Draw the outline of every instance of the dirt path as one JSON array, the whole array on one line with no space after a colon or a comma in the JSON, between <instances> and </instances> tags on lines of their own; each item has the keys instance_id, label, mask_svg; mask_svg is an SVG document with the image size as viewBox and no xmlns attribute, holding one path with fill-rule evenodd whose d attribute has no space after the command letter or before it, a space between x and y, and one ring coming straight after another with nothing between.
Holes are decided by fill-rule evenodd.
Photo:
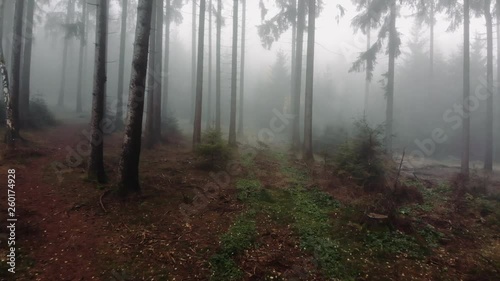
<instances>
[{"instance_id":1,"label":"dirt path","mask_svg":"<svg viewBox=\"0 0 500 281\"><path fill-rule=\"evenodd\" d=\"M97 248L103 243L103 239L99 234L102 225L98 218L79 212L74 206L71 198L66 198L58 192L58 182L55 172L52 178L45 178L47 174L46 169L52 170L51 165L53 161L65 159L67 154L65 147L74 145L84 137L81 133L87 126L70 124L56 127L44 133L43 156L30 159L26 166L16 171L19 229L18 237L20 246L21 260L22 264L28 264L29 268L19 280L92 280L99 279L94 262ZM28 260L22 260L24 256Z\"/></svg>"}]
</instances>

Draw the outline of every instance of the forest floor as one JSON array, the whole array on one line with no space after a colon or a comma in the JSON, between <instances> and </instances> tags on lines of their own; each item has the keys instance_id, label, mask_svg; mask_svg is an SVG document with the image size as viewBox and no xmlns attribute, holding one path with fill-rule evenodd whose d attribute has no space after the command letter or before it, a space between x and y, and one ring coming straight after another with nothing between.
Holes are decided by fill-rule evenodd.
<instances>
[{"instance_id":1,"label":"forest floor","mask_svg":"<svg viewBox=\"0 0 500 281\"><path fill-rule=\"evenodd\" d=\"M18 144L15 151L4 152L0 164L0 177L7 180L7 169L16 169L17 253L16 280L308 280L500 280L500 181L496 178L485 179L479 174L473 174L474 185L471 192L456 192L453 169L442 166L402 172L401 185L407 187L401 197L407 200L390 206L397 209L396 217L386 218L381 211L389 206L385 195L380 193L368 193L348 180L338 178L333 170L320 163L309 167L283 153L263 148L252 154L240 153L227 171L212 172L202 167L188 144L180 140L161 145L152 150L144 150L141 155L141 172L142 194L123 199L114 194L122 135L118 133L105 138L105 161L110 184L99 184L86 180L85 164L74 151L86 150L86 124L65 124L42 131L31 131L23 134L27 142ZM14 280L6 271L6 231L4 227L0 231L0 280ZM7 193L0 194L0 220L7 221ZM480 192L486 188L490 190L489 196ZM74 168L63 168L58 162Z\"/></svg>"}]
</instances>

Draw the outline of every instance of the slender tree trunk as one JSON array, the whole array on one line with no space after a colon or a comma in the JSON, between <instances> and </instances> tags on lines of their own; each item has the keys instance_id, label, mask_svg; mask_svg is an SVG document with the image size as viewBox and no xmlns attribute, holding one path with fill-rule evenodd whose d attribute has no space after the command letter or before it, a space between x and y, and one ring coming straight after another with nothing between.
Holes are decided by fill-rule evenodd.
<instances>
[{"instance_id":1,"label":"slender tree trunk","mask_svg":"<svg viewBox=\"0 0 500 281\"><path fill-rule=\"evenodd\" d=\"M14 22L13 29L12 54L11 62L12 66L11 75L12 73L12 83L10 91L10 98L6 101L7 113L7 128L5 138L5 142L9 145L13 145L15 141L19 138L19 107L20 85L20 79L21 57L23 29L23 20L24 0L17 0L15 4ZM7 73L4 68L4 81L3 85L4 89L8 86Z\"/></svg>"},{"instance_id":2,"label":"slender tree trunk","mask_svg":"<svg viewBox=\"0 0 500 281\"><path fill-rule=\"evenodd\" d=\"M203 81L203 73L204 69L203 65L204 55L204 39L205 17L205 0L200 0L200 7L198 37L198 50L197 69L196 90L195 113L194 123L193 138L193 149L201 142L201 133L202 111L202 103Z\"/></svg>"},{"instance_id":3,"label":"slender tree trunk","mask_svg":"<svg viewBox=\"0 0 500 281\"><path fill-rule=\"evenodd\" d=\"M161 120L162 116L161 112L162 88L162 69L163 35L163 16L164 12L163 7L163 0L156 0L156 19L155 42L155 69L154 73L155 77L154 90L153 120L153 142L154 144L158 143L161 139Z\"/></svg>"},{"instance_id":4,"label":"slender tree trunk","mask_svg":"<svg viewBox=\"0 0 500 281\"><path fill-rule=\"evenodd\" d=\"M13 109L14 105L12 102L10 89L9 85L9 81L8 72L5 62L3 54L3 49L0 44L0 73L2 81L2 89L4 96L5 108L6 114L5 119L6 117L6 128L5 141L9 146L13 145L14 136L16 135L17 129L16 124L14 118Z\"/></svg>"},{"instance_id":5,"label":"slender tree trunk","mask_svg":"<svg viewBox=\"0 0 500 281\"><path fill-rule=\"evenodd\" d=\"M211 126L212 118L212 0L210 0L209 3L209 24L208 31L209 29L208 45L209 49L208 54L209 54L208 65L208 84L207 105L207 114L206 127L208 130Z\"/></svg>"},{"instance_id":6,"label":"slender tree trunk","mask_svg":"<svg viewBox=\"0 0 500 281\"><path fill-rule=\"evenodd\" d=\"M221 39L222 17L222 0L218 0L217 7L217 17L216 40L216 113L215 124L216 129L219 133L221 130Z\"/></svg>"},{"instance_id":7,"label":"slender tree trunk","mask_svg":"<svg viewBox=\"0 0 500 281\"><path fill-rule=\"evenodd\" d=\"M124 81L124 73L126 41L127 25L128 4L128 0L122 0L121 26L120 37L120 44L119 63L118 76L117 99L117 104L115 120L115 126L117 130L123 130L124 126L123 117L123 103Z\"/></svg>"},{"instance_id":8,"label":"slender tree trunk","mask_svg":"<svg viewBox=\"0 0 500 281\"><path fill-rule=\"evenodd\" d=\"M367 66L366 68L365 79L364 108L364 115L366 119L369 105L370 79L370 72ZM371 45L371 29L369 26L366 32L367 42L367 51L370 49Z\"/></svg>"},{"instance_id":9,"label":"slender tree trunk","mask_svg":"<svg viewBox=\"0 0 500 281\"><path fill-rule=\"evenodd\" d=\"M154 145L153 134L154 124L153 126L154 114L154 105L155 85L155 69L154 71L155 63L155 49L156 29L155 31L156 23L156 11L157 10L153 9L153 13L151 17L151 26L149 46L149 54L147 80L147 85L148 89L147 96L146 120L144 136L145 138L144 142L147 149L151 149ZM153 1L153 7L156 7L156 0L150 0Z\"/></svg>"},{"instance_id":10,"label":"slender tree trunk","mask_svg":"<svg viewBox=\"0 0 500 281\"><path fill-rule=\"evenodd\" d=\"M291 71L290 92L290 104L288 105L288 109L291 114L293 112L292 107L292 103L295 91L295 79L296 63L297 31L297 2L296 0L292 0L293 12L294 13L292 23L292 45L291 50L292 48L291 61Z\"/></svg>"},{"instance_id":11,"label":"slender tree trunk","mask_svg":"<svg viewBox=\"0 0 500 281\"><path fill-rule=\"evenodd\" d=\"M87 17L87 4L86 0L81 0L82 10L82 27L83 29L81 33L79 52L78 75L76 102L76 113L82 113L82 93L83 89L82 88L83 78L84 58L84 54L86 43L86 33L87 25L86 27Z\"/></svg>"},{"instance_id":12,"label":"slender tree trunk","mask_svg":"<svg viewBox=\"0 0 500 281\"><path fill-rule=\"evenodd\" d=\"M89 179L96 180L100 183L104 183L107 180L104 168L103 150L104 144L104 133L110 132L103 132L102 128L105 110L105 99L107 72L106 68L107 60L107 43L108 21L108 0L102 0L98 2L97 11L96 38L94 76L92 111L91 126L91 151L88 166L88 175Z\"/></svg>"},{"instance_id":13,"label":"slender tree trunk","mask_svg":"<svg viewBox=\"0 0 500 281\"><path fill-rule=\"evenodd\" d=\"M63 51L62 68L62 73L60 89L59 93L58 102L57 104L59 107L64 106L64 100L66 80L66 71L68 52L70 38L65 34ZM66 17L65 22L66 25L70 24L73 19L74 7L74 0L69 0L68 2L67 13Z\"/></svg>"},{"instance_id":14,"label":"slender tree trunk","mask_svg":"<svg viewBox=\"0 0 500 281\"><path fill-rule=\"evenodd\" d=\"M430 14L431 21L430 26L430 55L429 68L430 66L429 73L429 82L428 80L429 86L429 98L432 98L433 87L434 71L434 38L435 18L435 5L434 0L431 1Z\"/></svg>"},{"instance_id":15,"label":"slender tree trunk","mask_svg":"<svg viewBox=\"0 0 500 281\"><path fill-rule=\"evenodd\" d=\"M465 116L463 119L462 149L461 168L461 172L464 177L468 179L469 173L469 166L470 144L470 128L469 107L470 85L470 18L469 14L470 8L470 4L469 0L464 0L464 56L463 79L463 108Z\"/></svg>"},{"instance_id":16,"label":"slender tree trunk","mask_svg":"<svg viewBox=\"0 0 500 281\"><path fill-rule=\"evenodd\" d=\"M385 137L386 154L391 155L392 153L393 117L394 92L395 72L396 45L396 19L397 15L396 6L396 0L391 0L390 15L389 40L389 65L388 74L387 93L387 97Z\"/></svg>"},{"instance_id":17,"label":"slender tree trunk","mask_svg":"<svg viewBox=\"0 0 500 281\"><path fill-rule=\"evenodd\" d=\"M231 85L231 104L230 115L229 138L229 145L235 148L236 144L236 110L237 88L237 57L238 23L238 0L233 0L233 27L232 50L232 62Z\"/></svg>"},{"instance_id":18,"label":"slender tree trunk","mask_svg":"<svg viewBox=\"0 0 500 281\"><path fill-rule=\"evenodd\" d=\"M0 0L0 49L4 50L3 49L3 38L4 20L5 2L5 0ZM2 59L4 59L3 56L3 52L2 55Z\"/></svg>"},{"instance_id":19,"label":"slender tree trunk","mask_svg":"<svg viewBox=\"0 0 500 281\"><path fill-rule=\"evenodd\" d=\"M140 192L139 177L139 164L141 148L141 141L143 117L146 74L148 62L148 53L151 24L152 10L153 4L151 0L139 0L137 11L137 19L134 48L133 52L128 109L127 119L119 166L120 180L120 193L126 195L131 192Z\"/></svg>"},{"instance_id":20,"label":"slender tree trunk","mask_svg":"<svg viewBox=\"0 0 500 281\"><path fill-rule=\"evenodd\" d=\"M196 0L192 0L192 42L191 40L192 45L191 54L192 52L191 63L191 112L190 117L191 115L191 121L194 121L195 108L196 86L196 46L197 48L196 41L196 5L197 1Z\"/></svg>"},{"instance_id":21,"label":"slender tree trunk","mask_svg":"<svg viewBox=\"0 0 500 281\"><path fill-rule=\"evenodd\" d=\"M242 20L241 43L241 49L240 72L240 93L238 113L239 113L238 126L238 136L243 138L244 132L244 96L245 74L245 48L246 42L245 44L246 36L246 0L242 0Z\"/></svg>"},{"instance_id":22,"label":"slender tree trunk","mask_svg":"<svg viewBox=\"0 0 500 281\"><path fill-rule=\"evenodd\" d=\"M497 96L500 97L500 36L498 36L500 33L500 0L496 0L496 23L497 37L496 35L497 41L497 73L496 90ZM500 150L498 150L498 146L496 144L494 147L497 156L498 158L498 153ZM497 112L497 116L499 116L498 111Z\"/></svg>"},{"instance_id":23,"label":"slender tree trunk","mask_svg":"<svg viewBox=\"0 0 500 281\"><path fill-rule=\"evenodd\" d=\"M305 0L298 0L298 7L297 30L297 41L294 78L295 82L294 89L294 94L292 98L292 113L294 116L292 127L292 150L296 152L300 149L300 103L301 95L302 73L303 47L304 34L305 24Z\"/></svg>"},{"instance_id":24,"label":"slender tree trunk","mask_svg":"<svg viewBox=\"0 0 500 281\"><path fill-rule=\"evenodd\" d=\"M163 85L162 112L166 119L168 116L167 110L168 102L167 104L168 95L169 73L169 61L170 39L170 35L171 9L171 5L170 0L166 0L165 24L165 31L164 46L165 50L164 55L164 66Z\"/></svg>"},{"instance_id":25,"label":"slender tree trunk","mask_svg":"<svg viewBox=\"0 0 500 281\"><path fill-rule=\"evenodd\" d=\"M30 117L29 107L30 97L31 68L32 47L33 37L33 27L35 4L35 0L28 0L27 5L26 20L25 25L26 25L24 48L22 72L22 78L20 102L21 124L26 127Z\"/></svg>"},{"instance_id":26,"label":"slender tree trunk","mask_svg":"<svg viewBox=\"0 0 500 281\"><path fill-rule=\"evenodd\" d=\"M308 33L307 61L306 80L305 104L304 135L304 142L303 159L306 161L314 161L312 141L312 130L313 108L313 88L314 76L315 34L316 0L309 0Z\"/></svg>"},{"instance_id":27,"label":"slender tree trunk","mask_svg":"<svg viewBox=\"0 0 500 281\"><path fill-rule=\"evenodd\" d=\"M491 10L491 0L485 0L485 15L487 31L487 86L488 96L486 104L487 106L486 127L485 158L484 163L484 167L485 171L490 172L492 171L493 163L493 95L494 91L493 86L493 28Z\"/></svg>"}]
</instances>

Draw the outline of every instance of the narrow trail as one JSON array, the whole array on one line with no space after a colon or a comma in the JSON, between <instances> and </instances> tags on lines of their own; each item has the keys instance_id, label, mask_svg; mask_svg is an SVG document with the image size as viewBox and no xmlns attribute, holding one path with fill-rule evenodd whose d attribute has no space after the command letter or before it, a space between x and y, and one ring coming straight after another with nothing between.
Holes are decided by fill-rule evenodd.
<instances>
[{"instance_id":1,"label":"narrow trail","mask_svg":"<svg viewBox=\"0 0 500 281\"><path fill-rule=\"evenodd\" d=\"M87 126L83 124L69 124L55 127L44 133L43 156L30 159L25 168L16 170L17 182L17 203L19 232L18 236L21 255L19 263L27 263L23 258L28 258L33 261L27 272L22 273L24 278L31 280L97 280L99 274L94 263L96 251L106 238L99 235L102 224L96 216L80 213L70 200L59 193L57 187L59 182L55 173L51 176L52 171L51 164L55 161L63 161L67 155L66 146L72 147L83 138L82 132Z\"/></svg>"}]
</instances>

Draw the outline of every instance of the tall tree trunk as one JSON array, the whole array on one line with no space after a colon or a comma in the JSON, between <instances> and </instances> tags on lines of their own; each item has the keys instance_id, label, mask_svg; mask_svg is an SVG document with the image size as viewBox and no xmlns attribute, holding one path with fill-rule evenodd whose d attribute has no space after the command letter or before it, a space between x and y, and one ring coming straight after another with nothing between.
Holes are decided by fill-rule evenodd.
<instances>
[{"instance_id":1,"label":"tall tree trunk","mask_svg":"<svg viewBox=\"0 0 500 281\"><path fill-rule=\"evenodd\" d=\"M241 49L240 72L240 93L238 113L239 113L238 126L238 136L243 137L244 131L244 102L245 68L245 48L246 42L245 44L246 36L246 0L242 0L242 20L241 43Z\"/></svg>"},{"instance_id":2,"label":"tall tree trunk","mask_svg":"<svg viewBox=\"0 0 500 281\"><path fill-rule=\"evenodd\" d=\"M208 62L208 82L207 105L207 110L206 127L208 130L211 126L212 118L212 0L210 0L209 3L209 24L208 31L209 29L208 44L209 49L208 53L209 57Z\"/></svg>"},{"instance_id":3,"label":"tall tree trunk","mask_svg":"<svg viewBox=\"0 0 500 281\"><path fill-rule=\"evenodd\" d=\"M464 62L463 71L463 109L465 116L463 119L462 149L461 166L461 172L464 177L468 179L469 173L469 167L470 145L470 128L469 107L470 85L470 14L469 16L470 8L470 4L469 0L464 0L464 57L463 64Z\"/></svg>"},{"instance_id":4,"label":"tall tree trunk","mask_svg":"<svg viewBox=\"0 0 500 281\"><path fill-rule=\"evenodd\" d=\"M21 124L26 126L30 117L29 107L30 99L31 66L32 49L33 35L33 27L35 4L35 0L28 0L27 4L26 21L26 29L24 37L25 39L24 46L24 50L22 72L22 82L21 87L20 104Z\"/></svg>"},{"instance_id":5,"label":"tall tree trunk","mask_svg":"<svg viewBox=\"0 0 500 281\"><path fill-rule=\"evenodd\" d=\"M62 63L62 74L59 94L58 101L57 105L60 107L64 105L64 101L66 76L66 68L67 64L68 52L70 38L66 34L64 38L63 56ZM65 22L66 25L70 24L73 19L74 7L74 0L70 0L68 1L67 12Z\"/></svg>"},{"instance_id":6,"label":"tall tree trunk","mask_svg":"<svg viewBox=\"0 0 500 281\"><path fill-rule=\"evenodd\" d=\"M430 17L431 21L430 26L430 54L429 69L430 67L429 74L429 82L428 80L429 86L429 98L433 97L432 96L433 89L434 69L434 39L435 17L435 5L434 0L431 1L430 13Z\"/></svg>"},{"instance_id":7,"label":"tall tree trunk","mask_svg":"<svg viewBox=\"0 0 500 281\"><path fill-rule=\"evenodd\" d=\"M292 108L291 110L293 98L295 92L294 87L295 89L295 80L296 62L297 32L297 0L292 0L293 12L294 13L292 23L291 22L292 27L292 31L291 64L291 70L290 91L290 104L288 105L288 109L291 114L292 112Z\"/></svg>"},{"instance_id":8,"label":"tall tree trunk","mask_svg":"<svg viewBox=\"0 0 500 281\"><path fill-rule=\"evenodd\" d=\"M500 50L500 36L496 36L497 40L497 81L496 90L497 96L499 96L500 97ZM500 0L496 0L496 27L497 35L500 34ZM495 150L496 148L496 154L498 158L498 152L500 152L499 148L498 150L498 145L494 146ZM498 111L497 112L497 116L499 116ZM498 105L498 100L497 103Z\"/></svg>"},{"instance_id":9,"label":"tall tree trunk","mask_svg":"<svg viewBox=\"0 0 500 281\"><path fill-rule=\"evenodd\" d=\"M192 42L191 57L191 112L190 116L192 121L194 122L195 107L196 87L196 52L196 46L197 48L196 41L196 0L192 0L192 37L191 44Z\"/></svg>"},{"instance_id":10,"label":"tall tree trunk","mask_svg":"<svg viewBox=\"0 0 500 281\"><path fill-rule=\"evenodd\" d=\"M123 119L123 103L124 81L124 73L126 41L127 25L128 4L128 0L122 0L121 26L120 37L120 44L119 63L118 76L117 99L117 104L115 120L115 126L117 130L122 130L124 126Z\"/></svg>"},{"instance_id":11,"label":"tall tree trunk","mask_svg":"<svg viewBox=\"0 0 500 281\"><path fill-rule=\"evenodd\" d=\"M198 29L198 49L197 70L196 89L195 112L194 122L193 139L193 149L201 142L201 133L202 111L202 103L203 81L203 73L204 69L203 65L204 55L204 39L205 17L205 0L200 0L199 28Z\"/></svg>"},{"instance_id":12,"label":"tall tree trunk","mask_svg":"<svg viewBox=\"0 0 500 281\"><path fill-rule=\"evenodd\" d=\"M368 68L369 67L366 67L365 80L364 100L364 117L367 118L367 114L369 105L369 101L370 83L370 72ZM367 42L367 51L370 49L371 45L371 28L370 25L366 31Z\"/></svg>"},{"instance_id":13,"label":"tall tree trunk","mask_svg":"<svg viewBox=\"0 0 500 281\"><path fill-rule=\"evenodd\" d=\"M307 60L306 81L305 103L304 136L304 142L303 159L306 161L314 161L312 141L312 130L313 108L313 88L314 76L315 34L316 0L309 0L308 33Z\"/></svg>"},{"instance_id":14,"label":"tall tree trunk","mask_svg":"<svg viewBox=\"0 0 500 281\"><path fill-rule=\"evenodd\" d=\"M220 132L221 130L221 39L222 17L222 0L218 0L217 7L217 17L216 40L216 109L215 126L217 131Z\"/></svg>"},{"instance_id":15,"label":"tall tree trunk","mask_svg":"<svg viewBox=\"0 0 500 281\"><path fill-rule=\"evenodd\" d=\"M231 85L231 102L230 115L229 138L229 145L235 147L236 145L236 110L237 88L237 56L238 22L238 0L233 0L233 27L232 50L232 62Z\"/></svg>"},{"instance_id":16,"label":"tall tree trunk","mask_svg":"<svg viewBox=\"0 0 500 281\"><path fill-rule=\"evenodd\" d=\"M8 100L6 105L7 109L7 128L5 138L5 142L9 145L13 145L15 141L19 138L19 107L20 85L20 80L21 56L23 32L22 33L23 21L24 0L17 0L15 3L15 7L13 31L12 52L11 65L12 83L10 91L10 97ZM4 68L4 81L3 85L4 89L8 86L7 73Z\"/></svg>"},{"instance_id":17,"label":"tall tree trunk","mask_svg":"<svg viewBox=\"0 0 500 281\"><path fill-rule=\"evenodd\" d=\"M157 10L153 9L153 13L151 17L151 28L149 42L149 56L147 74L147 95L146 120L144 136L145 148L150 149L154 146L153 133L154 126L153 124L154 116L154 112L153 108L154 106L155 84L155 51L156 43L155 45L156 33L156 11ZM156 0L150 0L153 1L153 7L156 7Z\"/></svg>"},{"instance_id":18,"label":"tall tree trunk","mask_svg":"<svg viewBox=\"0 0 500 281\"><path fill-rule=\"evenodd\" d=\"M137 11L137 21L135 35L135 40L133 53L128 108L127 120L119 165L120 181L120 193L125 195L131 192L140 192L139 177L139 164L141 148L141 141L143 117L146 74L148 62L148 53L153 1L149 0L139 0Z\"/></svg>"},{"instance_id":19,"label":"tall tree trunk","mask_svg":"<svg viewBox=\"0 0 500 281\"><path fill-rule=\"evenodd\" d=\"M81 114L82 110L82 93L83 89L82 88L83 78L84 58L84 54L86 43L86 35L87 25L86 27L87 19L87 3L85 0L81 0L82 10L82 28L80 42L79 52L78 73L77 91L76 100L76 112Z\"/></svg>"},{"instance_id":20,"label":"tall tree trunk","mask_svg":"<svg viewBox=\"0 0 500 281\"><path fill-rule=\"evenodd\" d=\"M169 72L169 61L170 39L171 5L170 0L166 0L165 24L165 28L164 49L165 49L164 54L164 64L163 87L162 110L162 114L168 119L168 114L167 110L168 102L167 104L168 94Z\"/></svg>"},{"instance_id":21,"label":"tall tree trunk","mask_svg":"<svg viewBox=\"0 0 500 281\"><path fill-rule=\"evenodd\" d=\"M154 144L158 143L161 139L161 120L162 116L161 112L162 88L162 69L163 35L163 18L164 20L163 0L156 0L156 19L155 42L155 68L154 73L155 77L154 90L153 122L153 142Z\"/></svg>"},{"instance_id":22,"label":"tall tree trunk","mask_svg":"<svg viewBox=\"0 0 500 281\"><path fill-rule=\"evenodd\" d=\"M295 82L294 89L294 94L292 97L292 113L294 116L292 127L292 150L297 152L300 148L300 103L301 95L302 73L303 47L304 34L305 24L305 0L298 0L297 37L297 42L296 53L294 78Z\"/></svg>"},{"instance_id":23,"label":"tall tree trunk","mask_svg":"<svg viewBox=\"0 0 500 281\"><path fill-rule=\"evenodd\" d=\"M385 134L385 148L388 155L392 155L392 147L393 125L393 115L394 93L395 71L396 45L396 38L397 34L396 25L397 12L396 7L396 0L391 0L390 15L389 40L389 64L388 71L387 94L386 119Z\"/></svg>"},{"instance_id":24,"label":"tall tree trunk","mask_svg":"<svg viewBox=\"0 0 500 281\"><path fill-rule=\"evenodd\" d=\"M7 0L0 0L0 49L4 50L3 49L3 38L4 20L5 2ZM2 59L4 59L3 56L3 52L2 55Z\"/></svg>"},{"instance_id":25,"label":"tall tree trunk","mask_svg":"<svg viewBox=\"0 0 500 281\"><path fill-rule=\"evenodd\" d=\"M14 105L12 102L10 89L9 85L9 81L8 72L5 62L3 54L3 49L0 44L0 72L2 83L2 91L4 95L5 108L6 114L5 119L6 117L6 127L5 142L9 145L13 145L13 140L12 136L16 135L17 129L16 124L13 115L13 109Z\"/></svg>"},{"instance_id":26,"label":"tall tree trunk","mask_svg":"<svg viewBox=\"0 0 500 281\"><path fill-rule=\"evenodd\" d=\"M92 105L91 132L91 151L88 166L88 175L89 179L96 180L100 183L104 183L107 180L104 168L103 150L104 144L104 135L102 126L104 117L105 105L105 99L107 72L106 72L108 17L108 0L102 0L98 2L97 10L95 58L94 73L93 100Z\"/></svg>"},{"instance_id":27,"label":"tall tree trunk","mask_svg":"<svg viewBox=\"0 0 500 281\"><path fill-rule=\"evenodd\" d=\"M492 171L493 161L493 95L494 91L493 86L493 28L491 10L491 0L485 0L485 15L487 31L487 87L488 95L487 102L486 131L485 154L484 167L485 171L490 172Z\"/></svg>"}]
</instances>

